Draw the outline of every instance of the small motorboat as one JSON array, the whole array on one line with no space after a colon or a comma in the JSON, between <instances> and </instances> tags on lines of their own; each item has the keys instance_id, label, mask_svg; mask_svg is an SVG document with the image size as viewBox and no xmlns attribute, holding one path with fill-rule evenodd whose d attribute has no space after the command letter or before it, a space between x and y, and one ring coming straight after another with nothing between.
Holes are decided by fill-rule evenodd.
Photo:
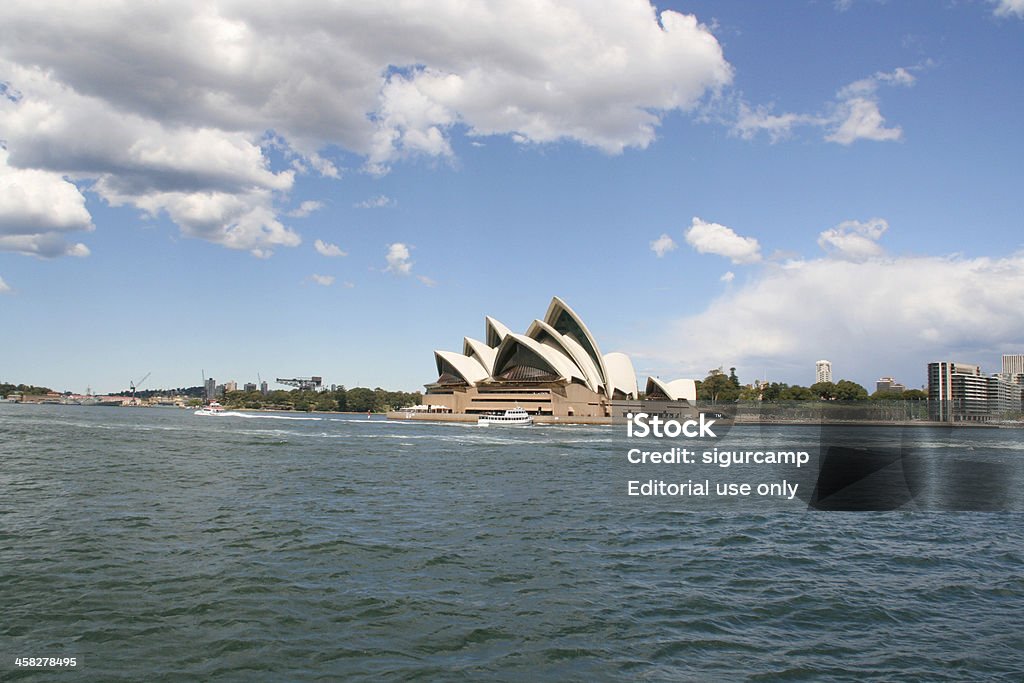
<instances>
[{"instance_id":1,"label":"small motorboat","mask_svg":"<svg viewBox=\"0 0 1024 683\"><path fill-rule=\"evenodd\" d=\"M224 407L216 401L211 401L210 403L194 412L195 415L222 415L225 411Z\"/></svg>"}]
</instances>

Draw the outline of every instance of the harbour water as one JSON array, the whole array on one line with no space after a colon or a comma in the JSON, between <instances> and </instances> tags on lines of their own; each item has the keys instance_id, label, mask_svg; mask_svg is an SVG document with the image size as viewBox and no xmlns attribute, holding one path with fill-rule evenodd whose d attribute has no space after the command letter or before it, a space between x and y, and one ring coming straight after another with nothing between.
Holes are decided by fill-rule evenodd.
<instances>
[{"instance_id":1,"label":"harbour water","mask_svg":"<svg viewBox=\"0 0 1024 683\"><path fill-rule=\"evenodd\" d=\"M75 657L77 665L61 679L96 680L1021 680L1024 676L1024 514L1017 512L910 511L812 512L802 500L750 499L735 501L625 495L627 479L680 478L669 469L643 470L626 462L626 445L611 427L559 426L496 429L456 424L405 423L336 415L197 416L182 410L0 405L0 678L45 680L55 671L16 668L17 657ZM972 430L952 447L1012 467L1024 454L1024 440L1017 430ZM729 441L814 441L799 427L735 427ZM730 466L720 476L743 477L743 469Z\"/></svg>"}]
</instances>

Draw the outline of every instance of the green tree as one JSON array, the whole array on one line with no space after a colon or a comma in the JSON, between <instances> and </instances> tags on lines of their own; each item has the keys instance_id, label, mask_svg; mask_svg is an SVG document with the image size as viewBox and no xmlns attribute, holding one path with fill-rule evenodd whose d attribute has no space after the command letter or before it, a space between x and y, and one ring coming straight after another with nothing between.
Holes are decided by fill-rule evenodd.
<instances>
[{"instance_id":1,"label":"green tree","mask_svg":"<svg viewBox=\"0 0 1024 683\"><path fill-rule=\"evenodd\" d=\"M871 394L869 398L874 401L885 400L891 401L892 400L903 400L903 392L890 390L878 390Z\"/></svg>"},{"instance_id":2,"label":"green tree","mask_svg":"<svg viewBox=\"0 0 1024 683\"><path fill-rule=\"evenodd\" d=\"M698 393L698 398L714 402L731 402L737 400L739 396L739 389L728 376L723 373L721 369L713 369L701 383L700 389L701 393Z\"/></svg>"},{"instance_id":3,"label":"green tree","mask_svg":"<svg viewBox=\"0 0 1024 683\"><path fill-rule=\"evenodd\" d=\"M318 395L313 404L316 410L322 412L329 412L337 409L338 404L331 392L323 392Z\"/></svg>"},{"instance_id":4,"label":"green tree","mask_svg":"<svg viewBox=\"0 0 1024 683\"><path fill-rule=\"evenodd\" d=\"M864 387L854 382L847 380L840 380L836 385L836 399L844 401L856 401L868 399L868 392Z\"/></svg>"},{"instance_id":5,"label":"green tree","mask_svg":"<svg viewBox=\"0 0 1024 683\"><path fill-rule=\"evenodd\" d=\"M772 382L763 387L761 393L761 397L763 401L775 401L780 399L782 392L788 388L788 385L784 383Z\"/></svg>"},{"instance_id":6,"label":"green tree","mask_svg":"<svg viewBox=\"0 0 1024 683\"><path fill-rule=\"evenodd\" d=\"M760 388L749 385L740 388L739 400L748 401L755 401L761 399L761 392Z\"/></svg>"},{"instance_id":7,"label":"green tree","mask_svg":"<svg viewBox=\"0 0 1024 683\"><path fill-rule=\"evenodd\" d=\"M836 393L837 389L835 384L830 381L826 381L822 382L818 382L810 386L809 389L814 395L823 400L832 400L836 398Z\"/></svg>"},{"instance_id":8,"label":"green tree","mask_svg":"<svg viewBox=\"0 0 1024 683\"><path fill-rule=\"evenodd\" d=\"M374 391L368 388L357 387L348 390L346 395L347 403L347 410L354 412L374 412L376 397Z\"/></svg>"},{"instance_id":9,"label":"green tree","mask_svg":"<svg viewBox=\"0 0 1024 683\"><path fill-rule=\"evenodd\" d=\"M917 389L910 389L901 393L902 400L910 400L914 401L927 400L928 396L927 392Z\"/></svg>"},{"instance_id":10,"label":"green tree","mask_svg":"<svg viewBox=\"0 0 1024 683\"><path fill-rule=\"evenodd\" d=\"M790 401L800 401L813 400L818 397L809 388L797 385L787 387L780 392L780 399Z\"/></svg>"}]
</instances>

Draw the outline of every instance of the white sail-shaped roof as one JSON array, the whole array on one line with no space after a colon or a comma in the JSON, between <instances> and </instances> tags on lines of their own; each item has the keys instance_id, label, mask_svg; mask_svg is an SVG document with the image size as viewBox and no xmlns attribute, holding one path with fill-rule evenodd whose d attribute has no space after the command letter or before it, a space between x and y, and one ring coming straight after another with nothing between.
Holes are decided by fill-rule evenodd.
<instances>
[{"instance_id":1,"label":"white sail-shaped roof","mask_svg":"<svg viewBox=\"0 0 1024 683\"><path fill-rule=\"evenodd\" d=\"M499 321L489 316L485 317L485 341L487 345L492 348L497 348L507 335L511 333L510 329Z\"/></svg>"},{"instance_id":2,"label":"white sail-shaped roof","mask_svg":"<svg viewBox=\"0 0 1024 683\"><path fill-rule=\"evenodd\" d=\"M463 379L470 386L474 386L479 382L486 380L490 373L475 359L455 352L434 350L438 375L443 375L447 369L453 370L455 374Z\"/></svg>"},{"instance_id":3,"label":"white sail-shaped roof","mask_svg":"<svg viewBox=\"0 0 1024 683\"><path fill-rule=\"evenodd\" d=\"M603 359L611 387L606 386L607 392L610 397L616 390L621 391L628 398L636 398L638 394L638 389L635 370L630 359L626 354L619 352L613 352L605 355Z\"/></svg>"},{"instance_id":4,"label":"white sail-shaped roof","mask_svg":"<svg viewBox=\"0 0 1024 683\"><path fill-rule=\"evenodd\" d=\"M696 401L697 399L695 379L679 379L668 382L664 382L656 377L649 377L647 382L646 393L649 395L658 392L662 393L670 400L679 400Z\"/></svg>"},{"instance_id":5,"label":"white sail-shaped roof","mask_svg":"<svg viewBox=\"0 0 1024 683\"><path fill-rule=\"evenodd\" d=\"M574 377L586 381L580 370L567 356L553 348L540 343L533 339L524 335L513 333L509 333L503 341L497 352L493 370L493 377L498 377L509 367L509 362L514 356L518 346L525 348L534 361L541 365L539 369L543 369L560 380L571 381Z\"/></svg>"},{"instance_id":6,"label":"white sail-shaped roof","mask_svg":"<svg viewBox=\"0 0 1024 683\"><path fill-rule=\"evenodd\" d=\"M600 372L582 346L570 337L562 334L546 323L540 320L534 320L527 332L527 336L536 340L543 344L554 345L556 349L573 361L582 374L587 385L592 391L600 392L603 384L601 379Z\"/></svg>"},{"instance_id":7,"label":"white sail-shaped roof","mask_svg":"<svg viewBox=\"0 0 1024 683\"><path fill-rule=\"evenodd\" d=\"M580 317L562 300L557 296L552 299L543 321L562 334L575 340L592 360L600 375L601 382L605 387L606 394L610 399L612 390L606 366L596 341Z\"/></svg>"},{"instance_id":8,"label":"white sail-shaped roof","mask_svg":"<svg viewBox=\"0 0 1024 683\"><path fill-rule=\"evenodd\" d=\"M492 371L497 350L498 349L489 347L484 342L468 337L464 337L463 355L473 358L479 362L485 369L489 376Z\"/></svg>"}]
</instances>

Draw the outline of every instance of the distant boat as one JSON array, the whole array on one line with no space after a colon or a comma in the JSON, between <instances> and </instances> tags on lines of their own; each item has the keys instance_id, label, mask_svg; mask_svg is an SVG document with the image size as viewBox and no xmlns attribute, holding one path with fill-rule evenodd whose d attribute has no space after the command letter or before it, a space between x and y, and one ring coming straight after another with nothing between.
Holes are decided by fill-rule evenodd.
<instances>
[{"instance_id":1,"label":"distant boat","mask_svg":"<svg viewBox=\"0 0 1024 683\"><path fill-rule=\"evenodd\" d=\"M519 407L507 410L502 414L492 414L480 415L477 422L478 426L503 425L514 426L524 426L533 424L533 418L523 409Z\"/></svg>"},{"instance_id":2,"label":"distant boat","mask_svg":"<svg viewBox=\"0 0 1024 683\"><path fill-rule=\"evenodd\" d=\"M119 407L123 406L123 399L117 398L118 399L106 398L102 398L104 399L97 398L95 402L89 405L105 407Z\"/></svg>"},{"instance_id":3,"label":"distant boat","mask_svg":"<svg viewBox=\"0 0 1024 683\"><path fill-rule=\"evenodd\" d=\"M195 415L219 415L224 414L225 410L223 406L216 401L211 401L210 403L194 412Z\"/></svg>"}]
</instances>

